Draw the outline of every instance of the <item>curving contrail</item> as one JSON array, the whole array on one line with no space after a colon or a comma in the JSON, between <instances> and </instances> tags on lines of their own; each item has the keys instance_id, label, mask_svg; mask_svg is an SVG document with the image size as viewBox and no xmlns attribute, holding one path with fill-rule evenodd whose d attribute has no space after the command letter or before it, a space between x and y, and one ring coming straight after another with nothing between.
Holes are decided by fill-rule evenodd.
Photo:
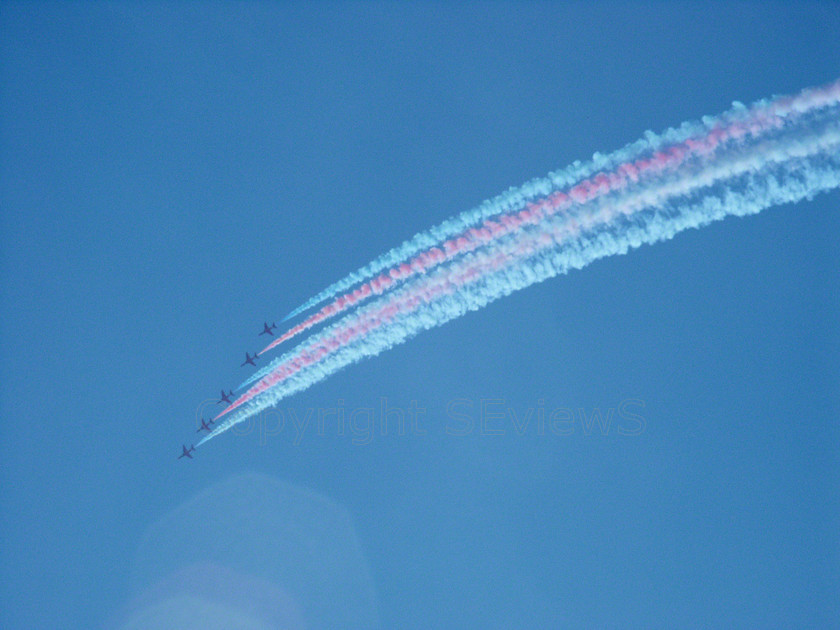
<instances>
[{"instance_id":1,"label":"curving contrail","mask_svg":"<svg viewBox=\"0 0 840 630\"><path fill-rule=\"evenodd\" d=\"M794 97L758 101L749 110L739 103L733 103L733 108L717 117L704 117L701 122L685 122L677 129L670 129L659 135L649 132L640 140L608 155L596 153L588 163L576 162L564 169L514 188L417 235L328 287L284 317L285 321L323 302L336 296L421 252L441 245L449 239L456 238L470 228L488 219L526 206L535 199L543 198L552 191L576 185L580 188L589 184L601 185L606 173L647 166L645 156L666 151L680 145L692 149L696 147L702 150L704 141L715 143L723 138L728 128L749 128L752 133L769 118L778 119L790 114L816 107L836 97L836 84L827 87L805 91ZM587 179L597 173L599 181L587 183ZM737 131L729 137L738 137Z\"/></svg>"},{"instance_id":2,"label":"curving contrail","mask_svg":"<svg viewBox=\"0 0 840 630\"><path fill-rule=\"evenodd\" d=\"M323 296L331 297L364 277L363 269L372 270L388 262L394 266L349 292L341 295L273 341L258 354L263 354L312 327L353 307L373 295L379 295L390 289L393 281L400 282L480 246L518 227L521 222L533 222L545 212L562 212L572 203L581 204L621 190L646 179L680 167L685 161L696 159L710 159L714 153L730 149L749 136L752 141L758 136L784 124L785 117L802 113L821 105L831 98L831 90L812 90L791 99L759 102L748 109L737 103L733 110L716 117L704 117L703 125L685 124L678 130L670 130L659 136L649 132L644 139L593 163L573 166L561 172L566 180L576 175L591 174L595 164L612 166L591 177L579 179L536 202L525 203L522 209L495 217L455 234L456 227L471 226L478 215L474 209L419 235L336 284L311 300L317 300ZM521 201L527 195L510 191L504 195L481 206L487 213L504 208L512 198ZM414 246L424 242L435 244L417 254ZM257 379L253 377L238 387L238 390ZM533 182L525 186L529 192L536 189ZM434 240L445 233L451 237L446 240ZM633 160L620 162L632 154ZM559 177L553 177L557 183L564 180Z\"/></svg>"},{"instance_id":3,"label":"curving contrail","mask_svg":"<svg viewBox=\"0 0 840 630\"><path fill-rule=\"evenodd\" d=\"M562 171L565 176L532 181L523 191L509 193L469 213L472 223L464 223L463 214L447 223L447 229L429 232L416 251L405 245L372 263L371 269L387 258L399 271L378 276L353 292L318 321L340 315L333 324L308 338L255 374L248 389L216 418L226 417L201 443L294 393L312 385L345 366L401 343L420 331L437 326L521 288L587 264L601 257L624 253L643 244L669 239L684 229L701 226L728 216L752 214L770 206L805 199L840 186L840 85L839 81L823 88L803 91L798 96L762 101L748 108L737 104L730 112L654 136L606 157ZM400 249L402 259L387 257ZM291 329L285 339L303 331Z\"/></svg>"}]
</instances>

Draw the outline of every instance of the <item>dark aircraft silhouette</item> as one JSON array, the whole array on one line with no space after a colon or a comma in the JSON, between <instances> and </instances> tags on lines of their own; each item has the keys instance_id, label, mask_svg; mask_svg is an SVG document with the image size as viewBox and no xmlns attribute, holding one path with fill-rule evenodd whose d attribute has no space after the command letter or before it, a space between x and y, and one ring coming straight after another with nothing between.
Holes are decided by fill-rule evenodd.
<instances>
[{"instance_id":1,"label":"dark aircraft silhouette","mask_svg":"<svg viewBox=\"0 0 840 630\"><path fill-rule=\"evenodd\" d=\"M229 398L233 396L232 390L229 390L229 394L225 394L224 390L221 390L221 397L219 401L217 401L217 404L222 404L220 403L224 402L231 405L232 400Z\"/></svg>"},{"instance_id":2,"label":"dark aircraft silhouette","mask_svg":"<svg viewBox=\"0 0 840 630\"><path fill-rule=\"evenodd\" d=\"M192 459L192 455L189 453L194 452L195 448L192 444L188 450L185 445L181 445L183 450L182 454L178 456L178 460L186 456L187 457L191 459Z\"/></svg>"},{"instance_id":3,"label":"dark aircraft silhouette","mask_svg":"<svg viewBox=\"0 0 840 630\"><path fill-rule=\"evenodd\" d=\"M246 357L245 362L240 366L244 366L247 364L251 364L252 366L256 366L255 361L255 359L259 357L256 353L253 357L248 354L250 353L246 352Z\"/></svg>"},{"instance_id":4,"label":"dark aircraft silhouette","mask_svg":"<svg viewBox=\"0 0 840 630\"><path fill-rule=\"evenodd\" d=\"M272 336L274 335L273 330L277 327L275 323L272 323L271 327L265 321L264 323L264 329L263 331L259 333L259 335L268 334Z\"/></svg>"},{"instance_id":5,"label":"dark aircraft silhouette","mask_svg":"<svg viewBox=\"0 0 840 630\"><path fill-rule=\"evenodd\" d=\"M196 432L201 432L199 431L205 430L210 433L212 430L211 428L203 418L201 420L201 427L198 428ZM212 425L214 421L212 419L208 422Z\"/></svg>"}]
</instances>

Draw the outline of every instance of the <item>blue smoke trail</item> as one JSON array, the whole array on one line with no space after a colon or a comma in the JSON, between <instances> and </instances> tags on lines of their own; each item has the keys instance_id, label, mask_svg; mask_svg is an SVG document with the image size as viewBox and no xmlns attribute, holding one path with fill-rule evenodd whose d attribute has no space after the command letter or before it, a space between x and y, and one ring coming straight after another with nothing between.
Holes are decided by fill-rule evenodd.
<instances>
[{"instance_id":1,"label":"blue smoke trail","mask_svg":"<svg viewBox=\"0 0 840 630\"><path fill-rule=\"evenodd\" d=\"M785 122L773 134L758 136L706 161L687 162L684 169L639 184L635 188L577 207L569 214L549 216L537 224L524 226L501 239L411 280L350 313L280 357L254 376L261 380L219 416L235 410L202 443L264 409L363 358L372 356L408 339L422 330L437 326L521 288L586 265L601 257L625 253L639 246L665 240L686 229L699 227L726 217L754 214L770 206L809 199L818 193L840 187L840 81L816 93L826 97L806 105L798 104L784 111L785 98L776 102Z\"/></svg>"}]
</instances>

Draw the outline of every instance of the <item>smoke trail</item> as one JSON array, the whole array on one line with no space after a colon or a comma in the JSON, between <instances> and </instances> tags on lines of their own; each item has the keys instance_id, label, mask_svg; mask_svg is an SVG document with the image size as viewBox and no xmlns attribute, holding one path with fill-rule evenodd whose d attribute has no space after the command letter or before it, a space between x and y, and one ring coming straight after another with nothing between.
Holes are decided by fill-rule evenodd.
<instances>
[{"instance_id":1,"label":"smoke trail","mask_svg":"<svg viewBox=\"0 0 840 630\"><path fill-rule=\"evenodd\" d=\"M502 262L513 264L531 256L535 250L561 246L565 256L581 256L587 261L648 242L669 238L678 231L724 217L725 213L712 214L709 209L715 198L707 191L707 200L700 206L689 204L686 198L676 210L662 200L689 194L695 189L720 179L720 174L711 172L689 185L685 182L677 182L639 197L620 206L608 205L596 212L572 222L559 221L522 234L501 243L494 249L468 259L468 264L442 270L432 281L421 280L414 284L409 299L383 300L389 309L404 310L406 305L415 306L422 291L422 302L429 302L442 286L460 286L459 277L474 277L496 268ZM779 196L771 190L750 198L731 192L745 185L737 179L751 176L756 161L742 160L741 162L717 167L730 173L731 187L721 187L714 208L720 209L720 198L728 199L731 206L729 214L746 214L783 201L799 200L803 194L794 180L786 185L792 196ZM312 346L303 351L298 349L274 362L261 372L277 374L278 366L295 373L301 366L300 357L314 357L322 346L331 349L330 337L321 335ZM802 147L794 147L785 153L770 152L763 161L767 182L772 185L775 172L773 162L787 161L785 174L809 173L796 159L804 153ZM341 342L369 331L370 310L360 311L361 316L345 319L341 328L354 332L342 333ZM840 132L831 133L822 145L808 147L821 150L826 147L834 151L840 143ZM220 415L234 409L268 388L262 387L248 392ZM815 191L827 188L820 182L832 181L824 177L809 180L809 187ZM639 235L639 222L644 226L658 226L649 239ZM606 240L615 243L628 242L620 247L613 245L602 252L593 246ZM639 208L649 209L650 202L654 202L658 212L637 213ZM759 183L749 181L750 190L761 190ZM520 272L526 278L531 271L526 265ZM378 312L371 317L380 321L383 315ZM266 386L275 384L277 379L266 381ZM529 258L529 264L538 264L538 260ZM669 233L670 225L678 227ZM552 276L567 270L559 269ZM593 231L600 226L602 232ZM663 218L676 214L669 220Z\"/></svg>"},{"instance_id":2,"label":"smoke trail","mask_svg":"<svg viewBox=\"0 0 840 630\"><path fill-rule=\"evenodd\" d=\"M714 153L755 138L784 124L784 117L794 117L823 106L836 98L837 84L822 89L808 90L793 98L760 102L749 109L736 102L732 110L716 118L705 117L704 129L711 129L704 135L698 135L700 127L694 124L694 134L678 143L673 142L680 134L672 129L661 137L648 133L648 148L653 148L658 141L659 148L648 156L619 164L610 172L599 171L596 176L578 181L564 192L558 191L543 199L526 203L525 208L509 214L500 216L498 220L485 219L479 226L470 228L418 254L410 260L406 258L378 277L364 283L353 291L339 296L321 309L274 340L258 354L261 355L310 328L355 306L372 295L379 295L391 289L393 282L400 282L460 255L473 250L519 227L521 223L538 221L543 214L564 211L573 202L580 204L638 183L648 177L661 175L663 171L679 168L685 161L693 159L710 159ZM579 165L578 174L593 172L600 163ZM610 156L615 160L632 152L627 148ZM236 389L241 389L260 377L255 374ZM453 228L470 213L448 223ZM685 124L680 129L686 131L693 126ZM566 174L571 177L572 173L568 168ZM396 249L388 255L396 255ZM350 276L344 280L350 282Z\"/></svg>"},{"instance_id":3,"label":"smoke trail","mask_svg":"<svg viewBox=\"0 0 840 630\"><path fill-rule=\"evenodd\" d=\"M652 190L662 190L668 178L679 177L691 186L708 185L710 173L719 172L722 178L728 174L721 166L744 150L745 143L753 143L762 138L769 140L787 133L785 125L805 117L836 100L840 90L827 89L807 91L797 97L764 104L761 108L753 107L748 114L728 125L715 124L711 134L669 147L648 158L619 165L613 174L599 173L596 177L580 182L566 192L555 192L540 200L527 204L526 208L494 221L486 221L481 229L471 228L466 236L446 241L443 248L434 248L411 261L339 298L270 343L261 354L315 325L352 307L370 296L382 294L392 289L395 283L406 280L419 273L426 273L437 265L447 263L460 255L488 245L514 231L544 220L546 216L561 213L580 212L584 205L607 199L614 204L624 204L642 188L649 204L648 210L653 209ZM270 366L260 370L238 387L240 389L260 379L271 370ZM702 178L695 174L700 168L705 168ZM741 105L735 112L748 111ZM731 113L719 119L737 117ZM659 196L661 202L667 198Z\"/></svg>"},{"instance_id":4,"label":"smoke trail","mask_svg":"<svg viewBox=\"0 0 840 630\"><path fill-rule=\"evenodd\" d=\"M676 169L687 160L701 158L708 159L709 155L721 149L729 140L742 141L745 135L757 136L769 130L776 129L783 124L782 117L762 115L753 116L727 126L718 126L708 135L664 148L648 158L623 163L610 173L599 172L595 177L580 181L566 192L554 192L549 197L528 203L518 212L500 216L499 220L486 219L477 227L473 227L391 268L380 276L341 296L269 343L259 354L263 354L317 324L337 315L373 295L379 295L390 289L393 282L400 282L488 243L520 227L522 223L532 223L541 219L544 215L564 211L573 203L581 204L624 189L670 169Z\"/></svg>"},{"instance_id":5,"label":"smoke trail","mask_svg":"<svg viewBox=\"0 0 840 630\"><path fill-rule=\"evenodd\" d=\"M424 250L439 246L448 239L464 233L467 229L495 216L524 207L533 200L573 184L598 172L616 169L620 165L659 151L668 145L691 144L694 137L711 137L722 128L746 119L758 124L763 116L784 116L818 106L834 98L839 88L836 83L825 87L806 91L793 98L759 101L748 110L739 103L733 103L733 109L716 118L704 117L701 123L684 123L679 129L670 129L660 135L648 131L644 138L609 155L594 154L592 160L585 164L576 162L565 169L550 174L545 178L533 180L518 188L514 188L480 205L417 235L325 289L284 317L286 321L322 302L333 297L389 268L393 267Z\"/></svg>"},{"instance_id":6,"label":"smoke trail","mask_svg":"<svg viewBox=\"0 0 840 630\"><path fill-rule=\"evenodd\" d=\"M506 235L410 281L349 314L279 358L260 373L262 379L219 416L239 409L225 420L203 442L291 394L309 386L349 364L403 342L420 331L441 324L511 292L606 256L623 253L634 247L671 238L680 231L734 215L751 214L780 203L797 201L840 186L840 108L834 95L817 110L802 110L806 115L787 122L778 132L748 143L707 162L692 163L682 172L639 185L633 192L604 197L594 204L573 204L565 214L549 214L536 224L523 224ZM784 99L771 104L780 107L796 103L796 99Z\"/></svg>"}]
</instances>

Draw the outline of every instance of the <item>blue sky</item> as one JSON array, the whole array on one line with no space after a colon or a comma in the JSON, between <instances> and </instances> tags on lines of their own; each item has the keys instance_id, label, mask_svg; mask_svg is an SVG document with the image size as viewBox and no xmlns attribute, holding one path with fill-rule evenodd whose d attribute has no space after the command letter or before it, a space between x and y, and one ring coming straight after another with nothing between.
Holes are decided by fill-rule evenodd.
<instances>
[{"instance_id":1,"label":"blue sky","mask_svg":"<svg viewBox=\"0 0 840 630\"><path fill-rule=\"evenodd\" d=\"M837 446L840 269L836 255L839 193L719 223L522 291L338 374L287 402L284 430L262 437L257 427L211 441L191 463L174 459L217 391L243 381L242 354L259 349L262 320L277 320L317 291L404 239L507 188L656 131L746 102L829 82L840 76L840 13L834 3L441 4L184 4L4 3L0 9L0 248L2 376L0 447L0 627L116 627L138 609L137 595L202 561L218 568L218 579L279 589L305 626L472 627L830 626L840 623L840 458ZM494 436L480 430L482 400L488 410L569 409L588 416L626 405L645 419L640 435L587 433L579 424L572 435L518 433L506 415ZM296 442L289 409L378 409L382 400L405 410L416 400L425 435L306 433ZM347 604L344 619L317 613L325 577ZM452 436L453 409L468 410L477 425L468 435ZM189 595L216 602L197 572ZM246 519L236 496L256 486ZM269 507L263 496L282 496L289 509ZM289 548L313 550L292 559Z\"/></svg>"}]
</instances>

